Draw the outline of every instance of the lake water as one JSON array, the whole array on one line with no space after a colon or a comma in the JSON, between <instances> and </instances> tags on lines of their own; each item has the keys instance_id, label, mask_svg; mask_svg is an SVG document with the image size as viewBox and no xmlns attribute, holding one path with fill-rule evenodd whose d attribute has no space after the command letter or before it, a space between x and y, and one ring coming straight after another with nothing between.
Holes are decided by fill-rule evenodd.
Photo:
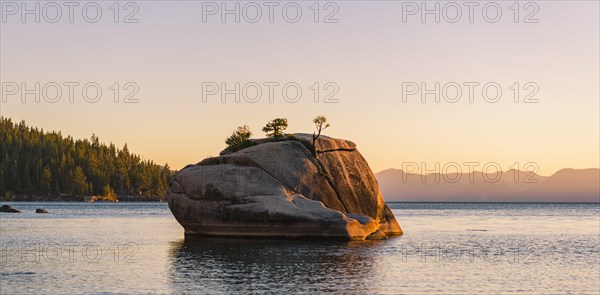
<instances>
[{"instance_id":1,"label":"lake water","mask_svg":"<svg viewBox=\"0 0 600 295\"><path fill-rule=\"evenodd\" d=\"M418 294L600 294L600 204L515 204L493 203L389 203L406 234L401 237L382 241L347 242L205 238L184 238L183 229L172 216L165 203L9 203L24 212L20 214L0 213L1 273L0 294L90 294L137 293L164 294L277 293ZM35 214L35 208L47 208L50 214Z\"/></svg>"}]
</instances>

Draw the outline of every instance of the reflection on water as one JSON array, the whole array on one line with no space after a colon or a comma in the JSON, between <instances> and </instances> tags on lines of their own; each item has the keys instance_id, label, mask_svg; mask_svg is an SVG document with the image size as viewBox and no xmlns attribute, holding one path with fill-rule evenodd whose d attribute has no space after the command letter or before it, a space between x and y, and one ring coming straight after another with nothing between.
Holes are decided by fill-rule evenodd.
<instances>
[{"instance_id":1,"label":"reflection on water","mask_svg":"<svg viewBox=\"0 0 600 295\"><path fill-rule=\"evenodd\" d=\"M386 241L347 242L335 241L260 240L248 239L214 238L186 236L183 240L170 243L170 255L172 262L171 277L174 293L184 293L193 291L203 293L243 293L269 290L269 292L278 293L290 290L297 292L336 292L367 293L375 289L377 283L372 274L376 263L375 248L381 248Z\"/></svg>"},{"instance_id":2,"label":"reflection on water","mask_svg":"<svg viewBox=\"0 0 600 295\"><path fill-rule=\"evenodd\" d=\"M191 294L248 293L271 294L292 293L402 294L600 294L600 206L596 204L462 204L402 203L390 204L405 232L404 236L384 241L344 242L338 241L265 240L187 237L164 203L114 204L50 203L18 203L13 205L22 210L22 214L0 214L0 294ZM35 208L49 208L50 214L35 214Z\"/></svg>"}]
</instances>

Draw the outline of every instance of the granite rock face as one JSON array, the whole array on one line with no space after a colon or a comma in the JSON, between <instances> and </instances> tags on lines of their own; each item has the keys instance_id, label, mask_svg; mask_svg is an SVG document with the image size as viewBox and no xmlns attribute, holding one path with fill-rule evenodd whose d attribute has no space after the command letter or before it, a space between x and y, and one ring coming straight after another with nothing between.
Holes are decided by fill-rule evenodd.
<instances>
[{"instance_id":1,"label":"granite rock face","mask_svg":"<svg viewBox=\"0 0 600 295\"><path fill-rule=\"evenodd\" d=\"M365 160L358 151L355 144L349 141L321 136L317 142L316 159L311 153L312 139L310 134L295 134L279 141L261 139L255 140L256 145L238 151L224 150L219 157L208 158L194 165L189 165L176 174L167 195L170 209L185 230L186 234L228 236L319 238L317 237L356 240L379 238L402 234L402 231L390 209L386 206L374 175Z\"/></svg>"}]
</instances>

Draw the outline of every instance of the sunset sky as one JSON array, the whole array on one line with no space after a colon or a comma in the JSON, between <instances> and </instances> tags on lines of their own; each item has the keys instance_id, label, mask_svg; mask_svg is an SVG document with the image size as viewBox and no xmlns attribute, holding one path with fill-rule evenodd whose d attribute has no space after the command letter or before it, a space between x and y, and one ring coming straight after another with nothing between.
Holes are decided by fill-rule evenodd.
<instances>
[{"instance_id":1,"label":"sunset sky","mask_svg":"<svg viewBox=\"0 0 600 295\"><path fill-rule=\"evenodd\" d=\"M73 23L68 22L66 8L58 23L21 21L20 15L6 15L0 23L0 79L4 86L0 114L16 121L24 120L30 125L69 134L76 138L89 138L93 132L104 142L112 142L121 147L127 142L130 150L162 164L166 162L175 170L219 153L225 146L224 140L237 126L248 124L257 138L264 136L260 130L268 120L278 117L289 118L288 132L313 132L311 119L324 114L333 125L324 134L354 141L375 172L389 168L401 168L403 162L432 163L496 162L505 170L531 162L537 163L541 175L549 175L562 168L599 168L600 132L599 3L595 1L537 1L536 24L522 21L535 10L521 2L518 22L514 21L513 1L499 3L503 17L495 24L482 18L481 6L475 7L474 22L469 22L465 6L461 20L453 24L442 17L438 24L430 15L423 24L420 14L408 15L403 23L403 3L391 1L355 1L335 2L337 24L322 21L334 8L320 5L319 23L314 22L313 2L296 2L302 8L302 18L296 23L285 22L280 11L283 4L275 8L274 22L269 23L264 5L262 19L255 23L235 22L232 15L222 24L219 14L203 17L203 3L190 1L136 1L138 23L114 23L111 2L101 2L102 19L94 24L82 20L80 8L75 10ZM33 94L23 103L19 94L7 96L7 86L23 82L33 89L35 84L78 82L74 103L69 103L66 86L62 86L63 96L57 103L35 102ZM236 104L231 94L223 104L218 96L210 96L203 102L203 83L226 83L229 88L254 82L262 85L262 98L255 104L243 100ZM429 87L461 84L462 98L454 103L442 100L437 104L431 94L423 104L420 94L403 98L403 85L407 82L424 83ZM110 88L116 81L123 87L128 81L138 85L137 103L115 103ZM332 103L314 102L311 86L319 82L321 100L330 92L322 87L329 81L340 87ZM102 88L102 96L97 103L86 102L81 95L82 85L96 81ZM302 96L296 104L286 101L281 94L282 86L291 82L301 86ZM482 86L488 83L501 86L502 96L497 103L487 102L481 95ZM524 103L522 99L536 87L522 89L529 82L539 87L533 98L538 103ZM276 82L274 102L269 103L266 82ZM476 82L474 101L469 103L466 82ZM520 84L520 101L515 103L511 85ZM134 9L121 7L120 20ZM449 95L453 96L455 88L449 86ZM121 89L121 99L128 91ZM493 88L487 94L495 96Z\"/></svg>"}]
</instances>

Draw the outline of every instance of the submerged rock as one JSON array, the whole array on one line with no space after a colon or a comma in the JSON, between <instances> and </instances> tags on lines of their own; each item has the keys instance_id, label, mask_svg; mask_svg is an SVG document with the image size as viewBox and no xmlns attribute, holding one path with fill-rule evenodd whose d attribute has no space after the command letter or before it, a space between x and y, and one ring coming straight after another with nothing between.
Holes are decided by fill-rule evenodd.
<instances>
[{"instance_id":1,"label":"submerged rock","mask_svg":"<svg viewBox=\"0 0 600 295\"><path fill-rule=\"evenodd\" d=\"M20 213L22 212L17 209L12 207L13 206L8 205L4 205L0 207L0 212L11 213Z\"/></svg>"},{"instance_id":2,"label":"submerged rock","mask_svg":"<svg viewBox=\"0 0 600 295\"><path fill-rule=\"evenodd\" d=\"M353 142L321 136L316 145L317 158L310 153L312 139L310 134L296 134L280 141L263 139L255 140L255 145L238 151L224 150L219 157L208 158L194 165L189 165L176 174L167 195L169 206L175 217L185 229L186 234L226 236L294 237L302 238L317 237L347 239L384 238L403 233L390 209L385 204L374 175Z\"/></svg>"},{"instance_id":3,"label":"submerged rock","mask_svg":"<svg viewBox=\"0 0 600 295\"><path fill-rule=\"evenodd\" d=\"M37 208L35 212L38 213L50 213L45 209Z\"/></svg>"}]
</instances>

